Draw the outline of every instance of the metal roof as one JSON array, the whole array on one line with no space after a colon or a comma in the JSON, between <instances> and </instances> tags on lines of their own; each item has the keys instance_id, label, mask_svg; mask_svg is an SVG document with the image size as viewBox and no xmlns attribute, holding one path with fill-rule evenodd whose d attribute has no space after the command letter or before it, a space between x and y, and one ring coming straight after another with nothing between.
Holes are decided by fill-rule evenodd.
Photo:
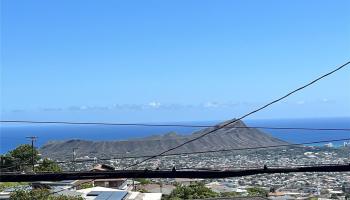
<instances>
[{"instance_id":1,"label":"metal roof","mask_svg":"<svg viewBox=\"0 0 350 200\"><path fill-rule=\"evenodd\" d=\"M96 196L95 200L123 200L124 198L128 193L127 191L93 191L89 193L88 192L87 196Z\"/></svg>"}]
</instances>

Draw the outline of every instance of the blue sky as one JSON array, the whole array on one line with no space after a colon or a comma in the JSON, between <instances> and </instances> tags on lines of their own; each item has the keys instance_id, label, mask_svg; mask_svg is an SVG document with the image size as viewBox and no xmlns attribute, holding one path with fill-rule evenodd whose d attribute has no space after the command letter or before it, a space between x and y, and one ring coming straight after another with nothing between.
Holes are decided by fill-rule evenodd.
<instances>
[{"instance_id":1,"label":"blue sky","mask_svg":"<svg viewBox=\"0 0 350 200\"><path fill-rule=\"evenodd\" d=\"M211 1L200 0L166 1L48 1L2 0L1 5L2 12L1 71L1 119L8 119L144 122L220 120L237 117L313 79L350 59L350 1L324 1L320 0L278 1L229 0ZM348 67L321 82L274 106L250 118L350 117L350 71Z\"/></svg>"}]
</instances>

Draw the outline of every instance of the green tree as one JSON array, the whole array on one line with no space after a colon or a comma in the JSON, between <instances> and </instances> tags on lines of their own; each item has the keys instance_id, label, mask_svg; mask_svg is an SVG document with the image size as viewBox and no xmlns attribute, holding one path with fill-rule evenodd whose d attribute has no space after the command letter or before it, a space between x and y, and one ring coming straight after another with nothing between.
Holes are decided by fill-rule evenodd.
<instances>
[{"instance_id":1,"label":"green tree","mask_svg":"<svg viewBox=\"0 0 350 200\"><path fill-rule=\"evenodd\" d=\"M83 198L79 196L75 197L61 195L55 196L51 194L49 190L45 189L35 189L33 190L28 191L22 190L18 190L14 192L12 192L10 196L10 200L83 200Z\"/></svg>"},{"instance_id":2,"label":"green tree","mask_svg":"<svg viewBox=\"0 0 350 200\"><path fill-rule=\"evenodd\" d=\"M24 190L17 190L14 192L12 192L9 199L12 200L29 200L33 199L38 200L48 199L49 195L50 195L49 190L32 190L28 191Z\"/></svg>"},{"instance_id":3,"label":"green tree","mask_svg":"<svg viewBox=\"0 0 350 200\"><path fill-rule=\"evenodd\" d=\"M219 195L220 194L216 193L208 188L202 183L196 183L189 186L176 186L176 187L167 198L168 200L187 199L198 199L207 198L218 197Z\"/></svg>"},{"instance_id":4,"label":"green tree","mask_svg":"<svg viewBox=\"0 0 350 200\"><path fill-rule=\"evenodd\" d=\"M62 171L59 165L55 162L46 158L45 158L40 165L35 168L35 171L40 172L58 172Z\"/></svg>"},{"instance_id":5,"label":"green tree","mask_svg":"<svg viewBox=\"0 0 350 200\"><path fill-rule=\"evenodd\" d=\"M19 170L19 165L16 165L15 161L14 163L14 158L13 158L8 154L4 154L6 155L0 155L0 167L1 171L14 171Z\"/></svg>"},{"instance_id":6,"label":"green tree","mask_svg":"<svg viewBox=\"0 0 350 200\"><path fill-rule=\"evenodd\" d=\"M140 189L137 189L138 192L143 193L148 193L150 192L143 188Z\"/></svg>"},{"instance_id":7,"label":"green tree","mask_svg":"<svg viewBox=\"0 0 350 200\"><path fill-rule=\"evenodd\" d=\"M235 197L240 196L240 194L236 192L221 192L220 195L220 197Z\"/></svg>"},{"instance_id":8,"label":"green tree","mask_svg":"<svg viewBox=\"0 0 350 200\"><path fill-rule=\"evenodd\" d=\"M84 183L80 185L79 184L79 189L83 189L92 188L93 186L94 185L90 182L86 183Z\"/></svg>"},{"instance_id":9,"label":"green tree","mask_svg":"<svg viewBox=\"0 0 350 200\"><path fill-rule=\"evenodd\" d=\"M141 186L142 185L150 184L152 182L148 179L143 178L139 178L134 180L140 182Z\"/></svg>"},{"instance_id":10,"label":"green tree","mask_svg":"<svg viewBox=\"0 0 350 200\"><path fill-rule=\"evenodd\" d=\"M331 199L338 199L338 196L336 194L332 194L331 197Z\"/></svg>"},{"instance_id":11,"label":"green tree","mask_svg":"<svg viewBox=\"0 0 350 200\"><path fill-rule=\"evenodd\" d=\"M26 170L31 168L29 167L32 162L32 156L34 152L34 163L36 163L40 158L38 154L39 154L36 148L35 150L35 147L33 152L31 145L26 144L18 146L16 149L15 149L9 152L8 155L9 157L13 158L14 162L15 163L19 165L21 170Z\"/></svg>"},{"instance_id":12,"label":"green tree","mask_svg":"<svg viewBox=\"0 0 350 200\"><path fill-rule=\"evenodd\" d=\"M249 197L250 196L259 196L266 197L268 194L269 193L265 190L261 188L257 187L252 187L254 188L249 188L247 189Z\"/></svg>"},{"instance_id":13,"label":"green tree","mask_svg":"<svg viewBox=\"0 0 350 200\"><path fill-rule=\"evenodd\" d=\"M34 148L34 151L32 149L31 145L25 144L19 146L13 150L4 155L1 155L0 160L0 167L1 171L28 171L32 169L31 165L32 163L32 158L33 152L34 152L34 163L37 164L37 163L40 158L38 150ZM46 158L45 158L39 166L35 167L35 171L40 172L60 172L61 170L60 166L55 162Z\"/></svg>"}]
</instances>

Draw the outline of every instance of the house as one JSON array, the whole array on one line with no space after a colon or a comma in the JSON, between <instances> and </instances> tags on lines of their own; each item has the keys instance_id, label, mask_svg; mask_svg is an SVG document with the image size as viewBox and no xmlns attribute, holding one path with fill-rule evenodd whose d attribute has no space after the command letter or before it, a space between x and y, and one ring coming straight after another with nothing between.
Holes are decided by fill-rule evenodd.
<instances>
[{"instance_id":1,"label":"house","mask_svg":"<svg viewBox=\"0 0 350 200\"><path fill-rule=\"evenodd\" d=\"M106 187L111 188L124 190L127 189L127 179L123 178L115 178L111 179L99 179L91 180L91 181L94 187L95 186ZM98 164L89 171L114 171L115 169L114 167L109 165L103 164Z\"/></svg>"},{"instance_id":2,"label":"house","mask_svg":"<svg viewBox=\"0 0 350 200\"><path fill-rule=\"evenodd\" d=\"M114 171L115 169L114 167L106 164L99 164L95 166L89 171Z\"/></svg>"},{"instance_id":3,"label":"house","mask_svg":"<svg viewBox=\"0 0 350 200\"><path fill-rule=\"evenodd\" d=\"M82 197L87 200L161 200L162 193L146 193L134 192L102 187L93 187L91 188L84 189L80 190L77 190L77 192L82 193Z\"/></svg>"},{"instance_id":4,"label":"house","mask_svg":"<svg viewBox=\"0 0 350 200\"><path fill-rule=\"evenodd\" d=\"M96 186L112 188L116 189L125 190L127 189L127 179L119 178L115 178L117 179L97 179L92 181L93 185Z\"/></svg>"}]
</instances>

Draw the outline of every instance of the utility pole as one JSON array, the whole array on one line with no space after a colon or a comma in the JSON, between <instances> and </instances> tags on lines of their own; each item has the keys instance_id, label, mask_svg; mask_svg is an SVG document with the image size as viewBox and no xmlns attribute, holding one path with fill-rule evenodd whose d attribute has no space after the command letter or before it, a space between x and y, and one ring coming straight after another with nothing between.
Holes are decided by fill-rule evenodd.
<instances>
[{"instance_id":1,"label":"utility pole","mask_svg":"<svg viewBox=\"0 0 350 200\"><path fill-rule=\"evenodd\" d=\"M164 192L163 191L163 187L162 178L159 179L160 183L160 193Z\"/></svg>"},{"instance_id":2,"label":"utility pole","mask_svg":"<svg viewBox=\"0 0 350 200\"><path fill-rule=\"evenodd\" d=\"M32 165L32 170L34 173L35 169L34 156L34 143L37 139L39 137L35 136L29 136L25 138L32 140L31 141L32 155L31 163Z\"/></svg>"},{"instance_id":3,"label":"utility pole","mask_svg":"<svg viewBox=\"0 0 350 200\"><path fill-rule=\"evenodd\" d=\"M73 171L76 171L76 161L75 163L76 159L76 150L79 148L73 148Z\"/></svg>"}]
</instances>

